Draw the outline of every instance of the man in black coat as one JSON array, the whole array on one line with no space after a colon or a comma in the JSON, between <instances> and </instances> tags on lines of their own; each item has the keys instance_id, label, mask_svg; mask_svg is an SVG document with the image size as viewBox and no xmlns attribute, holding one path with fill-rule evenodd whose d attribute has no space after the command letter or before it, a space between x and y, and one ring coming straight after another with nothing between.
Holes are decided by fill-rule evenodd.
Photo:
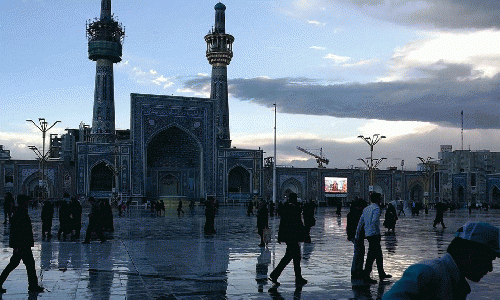
<instances>
[{"instance_id":1,"label":"man in black coat","mask_svg":"<svg viewBox=\"0 0 500 300\"><path fill-rule=\"evenodd\" d=\"M278 236L278 243L285 242L287 246L285 254L275 269L269 274L269 279L275 286L279 286L280 284L277 280L286 266L293 260L296 284L303 285L308 282L302 277L300 264L301 254L299 242L304 241L304 233L305 231L301 215L302 211L300 206L297 202L297 194L290 192L288 202L283 207L282 213L280 213L281 217Z\"/></svg>"},{"instance_id":2,"label":"man in black coat","mask_svg":"<svg viewBox=\"0 0 500 300\"><path fill-rule=\"evenodd\" d=\"M9 275L19 264L21 260L22 260L26 267L29 285L28 290L31 292L43 292L44 288L38 285L38 280L35 268L35 262L31 248L34 246L34 241L31 220L28 214L28 197L24 195L20 195L17 197L18 205L11 219L11 226L9 243L9 247L13 248L13 254L8 264L0 275L0 293L5 293L6 290L3 285Z\"/></svg>"}]
</instances>

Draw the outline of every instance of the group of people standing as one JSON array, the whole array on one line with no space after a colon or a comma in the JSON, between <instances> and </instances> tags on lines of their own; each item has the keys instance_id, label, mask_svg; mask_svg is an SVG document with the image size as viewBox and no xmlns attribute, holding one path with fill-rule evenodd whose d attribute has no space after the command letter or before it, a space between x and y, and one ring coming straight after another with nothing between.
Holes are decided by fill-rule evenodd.
<instances>
[{"instance_id":1,"label":"group of people standing","mask_svg":"<svg viewBox=\"0 0 500 300\"><path fill-rule=\"evenodd\" d=\"M79 239L80 235L82 220L82 207L79 201L74 196L69 203L66 201L62 201L59 206L58 214L59 220L59 229L57 235L60 240L61 236L65 239L67 234L71 234L74 239ZM54 214L54 204L47 199L43 204L41 213L42 227L42 238L46 238L50 239L52 236L52 222Z\"/></svg>"}]
</instances>

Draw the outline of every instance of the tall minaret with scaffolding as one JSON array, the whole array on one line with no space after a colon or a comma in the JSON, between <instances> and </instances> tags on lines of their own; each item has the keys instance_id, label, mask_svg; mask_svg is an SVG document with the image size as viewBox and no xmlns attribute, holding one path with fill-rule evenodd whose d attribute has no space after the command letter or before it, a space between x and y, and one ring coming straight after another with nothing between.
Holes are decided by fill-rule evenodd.
<instances>
[{"instance_id":1,"label":"tall minaret with scaffolding","mask_svg":"<svg viewBox=\"0 0 500 300\"><path fill-rule=\"evenodd\" d=\"M215 27L204 37L207 45L206 57L212 66L211 89L211 98L216 100L216 117L217 139L217 147L222 148L231 148L231 143L229 125L228 89L227 82L227 65L229 65L233 55L232 46L234 39L232 35L225 33L225 14L226 6L220 2L215 5Z\"/></svg>"},{"instance_id":2,"label":"tall minaret with scaffolding","mask_svg":"<svg viewBox=\"0 0 500 300\"><path fill-rule=\"evenodd\" d=\"M88 42L88 53L89 59L96 62L96 70L94 99L93 116L91 134L91 141L95 143L111 143L115 142L115 119L114 96L113 63L117 63L121 61L122 51L122 46L125 33L122 24L114 20L111 11L111 0L102 0L100 18L86 23L86 31Z\"/></svg>"}]
</instances>

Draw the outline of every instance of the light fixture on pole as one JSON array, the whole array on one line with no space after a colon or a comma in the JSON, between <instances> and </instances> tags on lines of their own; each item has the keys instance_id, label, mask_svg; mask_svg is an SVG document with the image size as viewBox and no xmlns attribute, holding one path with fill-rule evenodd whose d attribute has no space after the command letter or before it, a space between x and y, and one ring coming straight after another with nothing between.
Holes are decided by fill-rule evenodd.
<instances>
[{"instance_id":1,"label":"light fixture on pole","mask_svg":"<svg viewBox=\"0 0 500 300\"><path fill-rule=\"evenodd\" d=\"M40 161L39 166L39 170L41 165L41 176L41 180L38 184L42 186L44 192L42 194L42 201L45 196L45 192L47 192L46 188L45 171L45 162L47 161L51 152L50 148L46 153L45 148L45 143L46 133L51 129L58 123L62 121L56 121L50 126L48 126L48 122L43 118L38 118L39 123L38 125L32 120L26 120L27 122L31 122L34 126L42 132L42 151L40 152L36 146L29 146L27 147L36 154Z\"/></svg>"},{"instance_id":2,"label":"light fixture on pole","mask_svg":"<svg viewBox=\"0 0 500 300\"><path fill-rule=\"evenodd\" d=\"M430 179L434 173L435 172L431 170L431 161L434 159L430 156L426 158L421 157L417 157L421 162L424 166L425 181L426 189L425 187L426 192L424 194L424 201L426 205L429 203L430 194Z\"/></svg>"},{"instance_id":3,"label":"light fixture on pole","mask_svg":"<svg viewBox=\"0 0 500 300\"><path fill-rule=\"evenodd\" d=\"M387 137L379 134L375 134L371 137L366 137L362 135L360 135L357 137L365 141L370 147L370 157L365 159L361 158L357 160L362 160L369 169L370 175L370 186L369 191L373 193L374 177L374 169L378 167L378 166L382 161L386 159L387 158L374 159L373 157L373 153L374 145L375 145L382 139L386 138Z\"/></svg>"}]
</instances>

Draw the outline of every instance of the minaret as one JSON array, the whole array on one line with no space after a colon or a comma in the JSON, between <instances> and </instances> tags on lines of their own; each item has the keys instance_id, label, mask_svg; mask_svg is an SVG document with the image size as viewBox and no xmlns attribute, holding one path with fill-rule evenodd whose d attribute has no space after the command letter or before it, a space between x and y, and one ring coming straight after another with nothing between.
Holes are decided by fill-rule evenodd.
<instances>
[{"instance_id":1,"label":"minaret","mask_svg":"<svg viewBox=\"0 0 500 300\"><path fill-rule=\"evenodd\" d=\"M229 115L228 98L227 75L227 66L230 62L233 55L232 48L232 44L234 40L233 36L225 33L225 12L226 6L220 2L215 5L215 27L204 37L207 44L206 56L209 62L212 66L211 91L211 98L216 100L216 106L217 146L220 148L230 148L231 144L229 128Z\"/></svg>"},{"instance_id":2,"label":"minaret","mask_svg":"<svg viewBox=\"0 0 500 300\"><path fill-rule=\"evenodd\" d=\"M111 143L115 142L115 120L114 97L113 64L121 61L122 51L122 46L125 33L122 24L114 20L111 11L111 0L102 0L100 18L87 22L86 29L88 44L88 51L89 59L96 62L96 71L94 101L93 116L91 134L91 141L95 143Z\"/></svg>"}]
</instances>

